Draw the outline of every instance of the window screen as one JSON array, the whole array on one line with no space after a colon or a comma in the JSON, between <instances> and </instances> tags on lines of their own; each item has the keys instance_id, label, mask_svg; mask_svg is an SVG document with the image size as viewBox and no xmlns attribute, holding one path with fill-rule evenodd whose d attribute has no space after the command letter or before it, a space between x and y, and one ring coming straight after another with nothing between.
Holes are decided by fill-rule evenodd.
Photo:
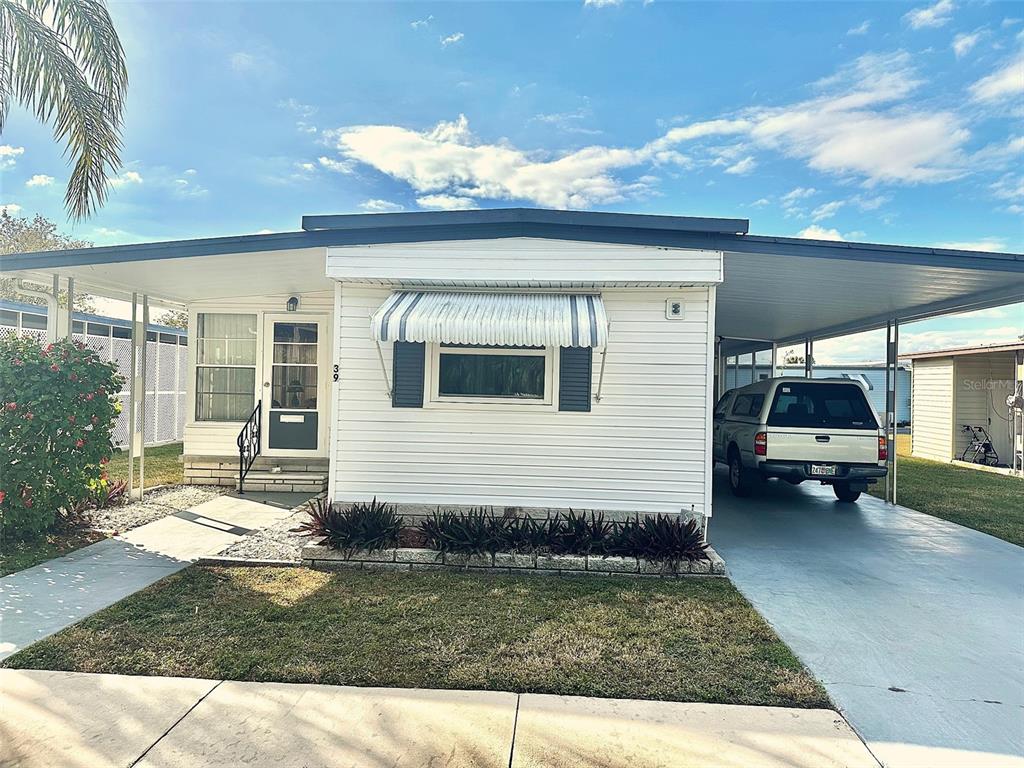
<instances>
[{"instance_id":1,"label":"window screen","mask_svg":"<svg viewBox=\"0 0 1024 768\"><path fill-rule=\"evenodd\" d=\"M256 314L228 314L200 313L197 317L196 415L197 421L243 421L248 418L255 404L256 337Z\"/></svg>"}]
</instances>

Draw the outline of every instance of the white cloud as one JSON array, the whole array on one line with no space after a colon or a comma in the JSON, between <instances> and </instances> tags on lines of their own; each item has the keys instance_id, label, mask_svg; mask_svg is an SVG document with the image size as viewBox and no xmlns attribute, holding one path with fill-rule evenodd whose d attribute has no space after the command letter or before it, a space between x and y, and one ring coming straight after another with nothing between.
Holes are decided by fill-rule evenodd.
<instances>
[{"instance_id":1,"label":"white cloud","mask_svg":"<svg viewBox=\"0 0 1024 768\"><path fill-rule=\"evenodd\" d=\"M181 199L189 199L206 197L209 193L208 189L192 180L183 178L175 178L171 183L172 196Z\"/></svg>"},{"instance_id":2,"label":"white cloud","mask_svg":"<svg viewBox=\"0 0 1024 768\"><path fill-rule=\"evenodd\" d=\"M644 145L619 147L596 144L560 153L518 148L504 138L484 143L472 133L465 115L420 131L395 125L365 125L342 128L325 134L336 145L341 157L319 159L322 166L348 174L358 161L410 185L415 192L479 199L506 200L519 199L554 207L582 207L615 202L651 193L652 182L621 177L627 170L663 166L692 167L700 163L726 166L733 175L751 171L757 162L753 151L773 151L804 161L810 169L870 185L885 184L939 183L963 176L968 166L962 148L970 136L955 114L915 108L907 99L921 84L905 52L863 55L838 73L815 84L818 96L786 106L754 107L732 116L673 127ZM704 146L703 139L735 135L743 138L731 146ZM782 198L791 215L802 215L793 199Z\"/></svg>"},{"instance_id":3,"label":"white cloud","mask_svg":"<svg viewBox=\"0 0 1024 768\"><path fill-rule=\"evenodd\" d=\"M934 243L934 247L962 250L976 251L999 252L1005 251L1007 247L1007 240L997 237L987 237L977 240Z\"/></svg>"},{"instance_id":4,"label":"white cloud","mask_svg":"<svg viewBox=\"0 0 1024 768\"><path fill-rule=\"evenodd\" d=\"M143 177L137 172L132 170L128 170L115 177L111 178L109 182L111 187L118 189L130 185L138 185L143 183Z\"/></svg>"},{"instance_id":5,"label":"white cloud","mask_svg":"<svg viewBox=\"0 0 1024 768\"><path fill-rule=\"evenodd\" d=\"M303 103L292 97L281 100L277 103L278 108L289 111L302 118L309 118L316 114L319 109L315 106Z\"/></svg>"},{"instance_id":6,"label":"white cloud","mask_svg":"<svg viewBox=\"0 0 1024 768\"><path fill-rule=\"evenodd\" d=\"M836 228L825 228L815 224L808 227L797 233L796 237L812 239L836 241L846 241Z\"/></svg>"},{"instance_id":7,"label":"white cloud","mask_svg":"<svg viewBox=\"0 0 1024 768\"><path fill-rule=\"evenodd\" d=\"M1010 201L1020 201L1024 200L1024 176L1016 176L1012 174L1006 174L993 184L991 186L994 196L1000 199Z\"/></svg>"},{"instance_id":8,"label":"white cloud","mask_svg":"<svg viewBox=\"0 0 1024 768\"><path fill-rule=\"evenodd\" d=\"M783 195L781 199L783 203L788 205L811 196L817 193L817 190L813 188L808 188L798 187Z\"/></svg>"},{"instance_id":9,"label":"white cloud","mask_svg":"<svg viewBox=\"0 0 1024 768\"><path fill-rule=\"evenodd\" d=\"M410 23L410 27L415 30L418 30L427 27L432 22L434 18L432 15L428 15L426 18L414 21Z\"/></svg>"},{"instance_id":10,"label":"white cloud","mask_svg":"<svg viewBox=\"0 0 1024 768\"><path fill-rule=\"evenodd\" d=\"M1021 332L1020 326L1009 325L992 327L966 327L962 329L918 332L900 330L900 352L905 353L955 348L959 347L1012 342L1017 340Z\"/></svg>"},{"instance_id":11,"label":"white cloud","mask_svg":"<svg viewBox=\"0 0 1024 768\"><path fill-rule=\"evenodd\" d=\"M1024 93L1024 53L1020 53L994 72L971 85L969 89L973 98L978 101L987 102L1000 101Z\"/></svg>"},{"instance_id":12,"label":"white cloud","mask_svg":"<svg viewBox=\"0 0 1024 768\"><path fill-rule=\"evenodd\" d=\"M0 170L6 170L12 168L16 165L17 160L25 151L24 147L15 147L11 145L0 145Z\"/></svg>"},{"instance_id":13,"label":"white cloud","mask_svg":"<svg viewBox=\"0 0 1024 768\"><path fill-rule=\"evenodd\" d=\"M751 156L747 156L725 169L725 173L737 175L744 175L753 171L757 166L756 160Z\"/></svg>"},{"instance_id":14,"label":"white cloud","mask_svg":"<svg viewBox=\"0 0 1024 768\"><path fill-rule=\"evenodd\" d=\"M622 4L623 0L584 0L584 6L588 6L598 8L617 6Z\"/></svg>"},{"instance_id":15,"label":"white cloud","mask_svg":"<svg viewBox=\"0 0 1024 768\"><path fill-rule=\"evenodd\" d=\"M369 199L358 205L362 210L375 213L396 212L404 210L404 206L382 199Z\"/></svg>"},{"instance_id":16,"label":"white cloud","mask_svg":"<svg viewBox=\"0 0 1024 768\"><path fill-rule=\"evenodd\" d=\"M984 30L976 30L971 33L960 33L955 36L952 43L952 47L957 58L961 58L969 53L977 44L983 35Z\"/></svg>"},{"instance_id":17,"label":"white cloud","mask_svg":"<svg viewBox=\"0 0 1024 768\"><path fill-rule=\"evenodd\" d=\"M318 163L324 168L331 171L339 173L348 174L352 172L353 168L352 163L347 161L341 161L324 156L318 157Z\"/></svg>"},{"instance_id":18,"label":"white cloud","mask_svg":"<svg viewBox=\"0 0 1024 768\"><path fill-rule=\"evenodd\" d=\"M903 18L914 29L943 27L950 19L955 6L952 0L940 0L932 5L914 9L907 13Z\"/></svg>"},{"instance_id":19,"label":"white cloud","mask_svg":"<svg viewBox=\"0 0 1024 768\"><path fill-rule=\"evenodd\" d=\"M464 35L461 31L447 36L443 36L439 38L442 47L447 47L460 42L464 39Z\"/></svg>"},{"instance_id":20,"label":"white cloud","mask_svg":"<svg viewBox=\"0 0 1024 768\"><path fill-rule=\"evenodd\" d=\"M463 196L457 196L441 194L436 194L417 197L416 201L419 206L426 209L447 210L465 210L474 209L478 207L475 201L471 198Z\"/></svg>"},{"instance_id":21,"label":"white cloud","mask_svg":"<svg viewBox=\"0 0 1024 768\"><path fill-rule=\"evenodd\" d=\"M765 207L770 205L770 199L762 197L750 204L752 208L753 207L758 208Z\"/></svg>"},{"instance_id":22,"label":"white cloud","mask_svg":"<svg viewBox=\"0 0 1024 768\"><path fill-rule=\"evenodd\" d=\"M871 24L871 20L865 20L860 24L847 30L847 35L854 36L865 35L869 31Z\"/></svg>"},{"instance_id":23,"label":"white cloud","mask_svg":"<svg viewBox=\"0 0 1024 768\"><path fill-rule=\"evenodd\" d=\"M268 228L264 228L257 231L255 234L260 235L274 234L274 230Z\"/></svg>"},{"instance_id":24,"label":"white cloud","mask_svg":"<svg viewBox=\"0 0 1024 768\"><path fill-rule=\"evenodd\" d=\"M6 204L0 204L0 211L4 212L11 216L15 216L22 210L22 206L12 203Z\"/></svg>"},{"instance_id":25,"label":"white cloud","mask_svg":"<svg viewBox=\"0 0 1024 768\"><path fill-rule=\"evenodd\" d=\"M892 196L888 195L880 195L870 196L858 195L851 199L861 211L867 212L877 210L892 200Z\"/></svg>"},{"instance_id":26,"label":"white cloud","mask_svg":"<svg viewBox=\"0 0 1024 768\"><path fill-rule=\"evenodd\" d=\"M830 201L819 206L814 209L811 214L813 221L818 222L832 217L844 206L844 201Z\"/></svg>"},{"instance_id":27,"label":"white cloud","mask_svg":"<svg viewBox=\"0 0 1024 768\"><path fill-rule=\"evenodd\" d=\"M25 184L28 187L43 187L52 185L55 181L54 177L43 174L36 174L27 180Z\"/></svg>"},{"instance_id":28,"label":"white cloud","mask_svg":"<svg viewBox=\"0 0 1024 768\"><path fill-rule=\"evenodd\" d=\"M188 168L183 171L183 174L189 176L193 176L197 174L198 173L196 169L192 168Z\"/></svg>"},{"instance_id":29,"label":"white cloud","mask_svg":"<svg viewBox=\"0 0 1024 768\"><path fill-rule=\"evenodd\" d=\"M272 57L265 52L239 51L231 54L228 59L230 68L237 74L244 75L262 75L272 72L276 69L276 65Z\"/></svg>"},{"instance_id":30,"label":"white cloud","mask_svg":"<svg viewBox=\"0 0 1024 768\"><path fill-rule=\"evenodd\" d=\"M785 107L751 111L751 136L762 145L805 160L813 170L863 177L868 183L907 183L948 181L963 174L962 146L970 136L957 116L949 112L916 111L900 103L920 85L907 53L864 55L832 77L819 81L818 86L826 92L817 98Z\"/></svg>"}]
</instances>

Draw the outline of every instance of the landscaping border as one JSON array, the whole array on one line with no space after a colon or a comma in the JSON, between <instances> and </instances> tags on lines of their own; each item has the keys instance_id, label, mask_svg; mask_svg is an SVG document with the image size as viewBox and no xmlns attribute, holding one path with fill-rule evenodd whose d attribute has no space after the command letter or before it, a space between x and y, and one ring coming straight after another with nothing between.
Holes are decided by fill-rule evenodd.
<instances>
[{"instance_id":1,"label":"landscaping border","mask_svg":"<svg viewBox=\"0 0 1024 768\"><path fill-rule=\"evenodd\" d=\"M674 569L669 563L633 557L605 557L598 555L568 555L503 553L475 555L448 553L423 548L402 548L367 551L344 552L321 545L307 545L301 550L302 566L320 570L371 569L401 571L424 570L454 570L559 576L575 576L580 575L658 577L673 578L691 576L726 576L725 562L710 546L705 551L708 559L679 562Z\"/></svg>"}]
</instances>

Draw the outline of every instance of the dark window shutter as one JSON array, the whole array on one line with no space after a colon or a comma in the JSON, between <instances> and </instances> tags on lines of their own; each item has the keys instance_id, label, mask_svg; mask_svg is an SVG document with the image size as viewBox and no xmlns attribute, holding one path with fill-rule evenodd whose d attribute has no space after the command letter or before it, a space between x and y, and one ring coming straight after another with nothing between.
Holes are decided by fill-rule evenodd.
<instances>
[{"instance_id":1,"label":"dark window shutter","mask_svg":"<svg viewBox=\"0 0 1024 768\"><path fill-rule=\"evenodd\" d=\"M425 366L425 344L421 342L393 342L392 403L393 407L402 407L419 408L423 407L424 374Z\"/></svg>"},{"instance_id":2,"label":"dark window shutter","mask_svg":"<svg viewBox=\"0 0 1024 768\"><path fill-rule=\"evenodd\" d=\"M591 401L592 349L588 347L561 347L560 352L558 407L560 411L591 411Z\"/></svg>"}]
</instances>

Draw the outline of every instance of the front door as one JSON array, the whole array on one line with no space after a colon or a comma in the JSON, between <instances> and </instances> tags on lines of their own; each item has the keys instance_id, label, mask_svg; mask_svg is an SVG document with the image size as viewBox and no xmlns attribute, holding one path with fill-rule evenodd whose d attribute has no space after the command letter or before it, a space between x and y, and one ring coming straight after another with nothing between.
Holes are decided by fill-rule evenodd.
<instances>
[{"instance_id":1,"label":"front door","mask_svg":"<svg viewBox=\"0 0 1024 768\"><path fill-rule=\"evenodd\" d=\"M321 450L324 444L326 393L320 370L327 358L325 344L326 318L321 316L287 314L265 316L264 343L263 419L264 451L267 455L290 456L308 455Z\"/></svg>"}]
</instances>

